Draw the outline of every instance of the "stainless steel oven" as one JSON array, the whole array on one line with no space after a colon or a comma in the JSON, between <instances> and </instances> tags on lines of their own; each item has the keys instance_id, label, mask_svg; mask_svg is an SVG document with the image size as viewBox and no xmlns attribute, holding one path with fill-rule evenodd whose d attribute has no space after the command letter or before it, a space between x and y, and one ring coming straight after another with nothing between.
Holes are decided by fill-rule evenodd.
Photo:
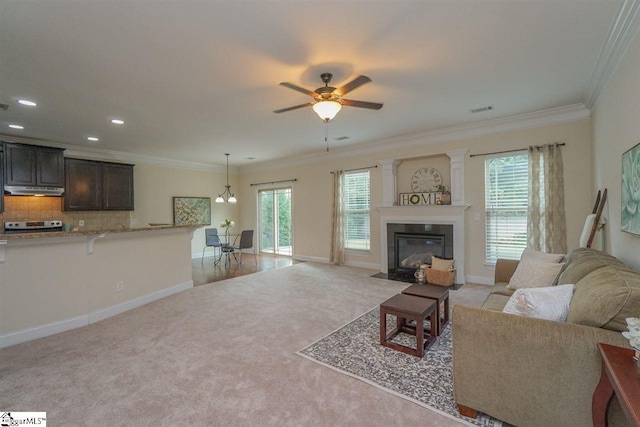
<instances>
[{"instance_id":1,"label":"stainless steel oven","mask_svg":"<svg viewBox=\"0 0 640 427\"><path fill-rule=\"evenodd\" d=\"M63 231L63 227L62 220L45 220L41 221L4 221L4 234L19 233L49 232Z\"/></svg>"}]
</instances>

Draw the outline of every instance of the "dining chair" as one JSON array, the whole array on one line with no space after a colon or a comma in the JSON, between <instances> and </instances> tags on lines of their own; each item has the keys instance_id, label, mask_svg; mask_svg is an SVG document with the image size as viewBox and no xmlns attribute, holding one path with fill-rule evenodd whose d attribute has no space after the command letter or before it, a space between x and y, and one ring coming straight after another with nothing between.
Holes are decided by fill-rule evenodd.
<instances>
[{"instance_id":1,"label":"dining chair","mask_svg":"<svg viewBox=\"0 0 640 427\"><path fill-rule=\"evenodd\" d=\"M204 257L205 251L207 247L214 247L214 259L216 255L216 248L220 248L221 252L225 244L220 241L218 234L217 228L206 228L205 231L205 246L204 246L201 260L201 264L203 264ZM218 264L222 255L222 251L219 257L214 263L214 266Z\"/></svg>"},{"instance_id":2,"label":"dining chair","mask_svg":"<svg viewBox=\"0 0 640 427\"><path fill-rule=\"evenodd\" d=\"M253 238L254 230L243 230L240 236L240 243L236 246L235 244L229 248L233 250L234 258L237 251L240 255L239 260L236 258L239 264L242 264L242 257L243 249L252 249L254 256L255 261L257 266L257 258L254 246L253 245Z\"/></svg>"}]
</instances>

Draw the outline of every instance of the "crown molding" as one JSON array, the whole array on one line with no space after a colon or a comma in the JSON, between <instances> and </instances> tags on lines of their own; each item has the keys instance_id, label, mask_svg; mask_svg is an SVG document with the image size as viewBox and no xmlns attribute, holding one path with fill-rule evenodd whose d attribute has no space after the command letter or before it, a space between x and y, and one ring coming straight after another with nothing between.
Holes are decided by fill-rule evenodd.
<instances>
[{"instance_id":1,"label":"crown molding","mask_svg":"<svg viewBox=\"0 0 640 427\"><path fill-rule=\"evenodd\" d=\"M220 165L174 160L141 154L110 150L93 147L83 147L35 138L23 137L13 135L9 135L0 133L1 141L44 146L65 149L65 157L81 158L89 160L108 161L137 164L144 164L185 169L226 173L226 165ZM229 166L229 173L239 173L239 168Z\"/></svg>"},{"instance_id":2,"label":"crown molding","mask_svg":"<svg viewBox=\"0 0 640 427\"><path fill-rule=\"evenodd\" d=\"M348 156L358 156L389 151L391 145L395 149L414 147L459 140L508 131L546 126L585 119L589 117L591 112L581 103L570 105L473 123L383 139L335 149L329 152L315 153L288 159L273 160L240 168L240 173L253 172L259 172L303 165L320 161L332 160Z\"/></svg>"},{"instance_id":3,"label":"crown molding","mask_svg":"<svg viewBox=\"0 0 640 427\"><path fill-rule=\"evenodd\" d=\"M585 105L592 110L600 96L608 84L640 27L640 20L637 19L640 8L640 0L624 0L614 23L612 27L607 40L601 51L592 74L586 93L585 100Z\"/></svg>"}]
</instances>

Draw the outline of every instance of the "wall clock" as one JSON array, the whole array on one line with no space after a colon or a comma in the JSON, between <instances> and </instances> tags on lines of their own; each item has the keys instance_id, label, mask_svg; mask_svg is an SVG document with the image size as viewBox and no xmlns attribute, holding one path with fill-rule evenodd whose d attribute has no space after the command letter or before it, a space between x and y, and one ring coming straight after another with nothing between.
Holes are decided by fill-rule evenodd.
<instances>
[{"instance_id":1,"label":"wall clock","mask_svg":"<svg viewBox=\"0 0 640 427\"><path fill-rule=\"evenodd\" d=\"M439 171L432 167L424 167L417 170L413 175L411 181L413 191L418 193L425 192L433 192L437 191L439 185L442 185L442 177Z\"/></svg>"}]
</instances>

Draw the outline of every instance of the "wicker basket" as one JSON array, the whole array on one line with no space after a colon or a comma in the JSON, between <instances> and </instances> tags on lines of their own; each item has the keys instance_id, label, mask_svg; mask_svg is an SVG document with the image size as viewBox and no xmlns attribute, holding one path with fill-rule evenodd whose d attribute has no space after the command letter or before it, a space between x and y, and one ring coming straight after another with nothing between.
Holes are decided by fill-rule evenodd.
<instances>
[{"instance_id":1,"label":"wicker basket","mask_svg":"<svg viewBox=\"0 0 640 427\"><path fill-rule=\"evenodd\" d=\"M427 283L442 286L450 286L454 284L456 274L456 270L448 271L433 270L431 267L425 268Z\"/></svg>"}]
</instances>

